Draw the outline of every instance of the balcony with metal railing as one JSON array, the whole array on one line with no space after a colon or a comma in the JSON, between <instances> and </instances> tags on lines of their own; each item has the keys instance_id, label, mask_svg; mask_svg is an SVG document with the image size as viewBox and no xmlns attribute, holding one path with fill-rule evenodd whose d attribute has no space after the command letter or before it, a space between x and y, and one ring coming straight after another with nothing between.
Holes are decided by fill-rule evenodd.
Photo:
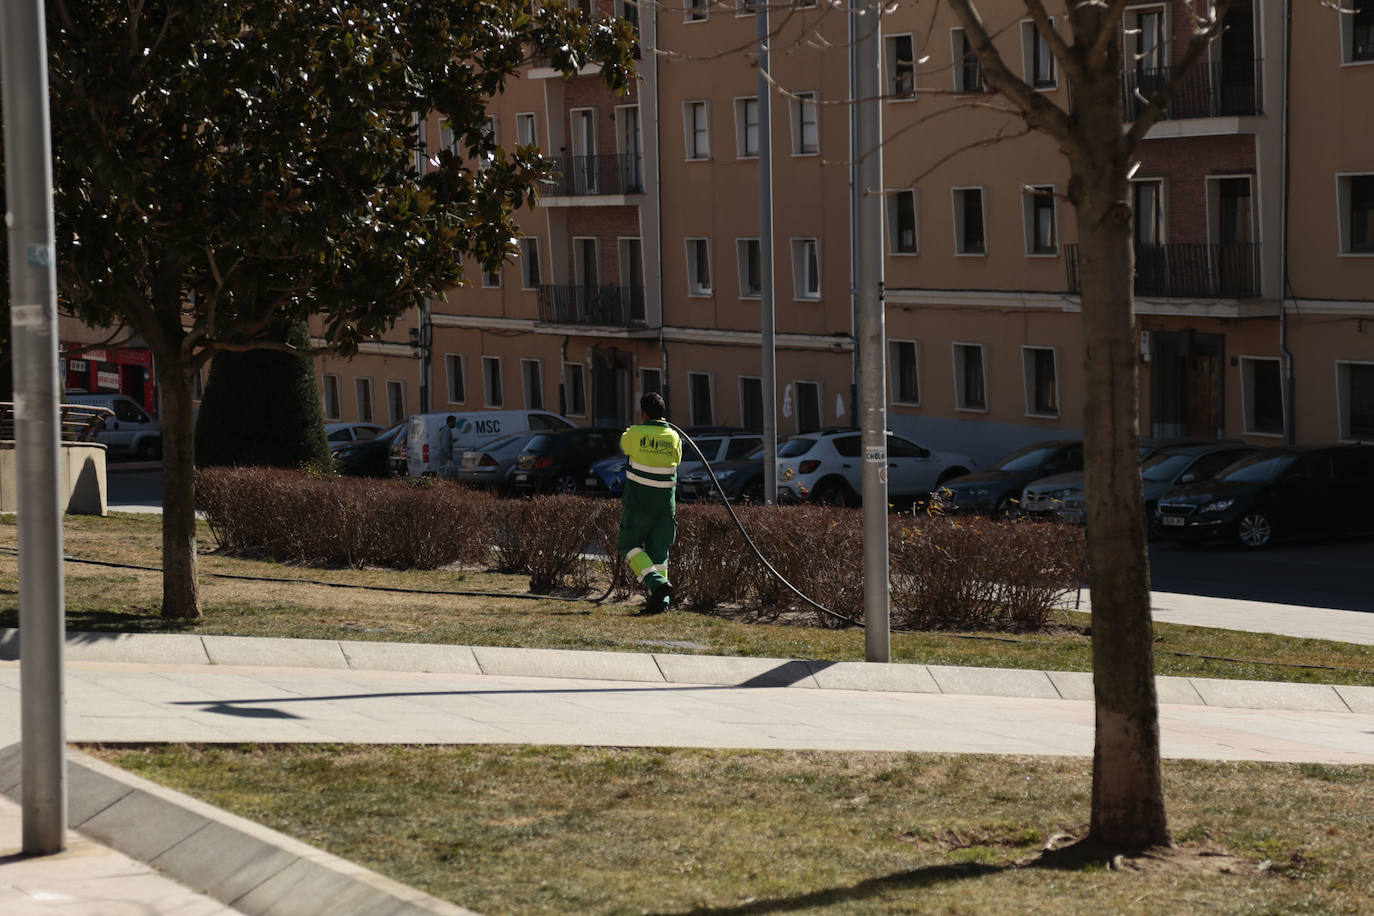
<instances>
[{"instance_id":1,"label":"balcony with metal railing","mask_svg":"<svg viewBox=\"0 0 1374 916\"><path fill-rule=\"evenodd\" d=\"M1263 115L1262 72L1262 58L1235 62L1198 63L1167 106L1165 118L1175 120L1220 117ZM1169 80L1170 72L1167 68L1159 69L1130 69L1124 75L1125 121L1133 122L1144 109L1149 98Z\"/></svg>"},{"instance_id":2,"label":"balcony with metal railing","mask_svg":"<svg viewBox=\"0 0 1374 916\"><path fill-rule=\"evenodd\" d=\"M551 184L545 192L545 196L562 197L639 194L644 192L643 156L638 154L599 154L579 156L551 156L555 169Z\"/></svg>"},{"instance_id":3,"label":"balcony with metal railing","mask_svg":"<svg viewBox=\"0 0 1374 916\"><path fill-rule=\"evenodd\" d=\"M1226 245L1197 243L1137 246L1135 253L1135 275L1134 292L1136 296L1159 298L1253 299L1261 297L1261 244L1255 243ZM1081 291L1078 273L1078 244L1065 245L1065 254L1069 291L1076 294Z\"/></svg>"},{"instance_id":4,"label":"balcony with metal railing","mask_svg":"<svg viewBox=\"0 0 1374 916\"><path fill-rule=\"evenodd\" d=\"M644 287L640 286L621 286L611 285L587 286L542 285L538 292L539 320L548 323L628 328L646 327Z\"/></svg>"}]
</instances>

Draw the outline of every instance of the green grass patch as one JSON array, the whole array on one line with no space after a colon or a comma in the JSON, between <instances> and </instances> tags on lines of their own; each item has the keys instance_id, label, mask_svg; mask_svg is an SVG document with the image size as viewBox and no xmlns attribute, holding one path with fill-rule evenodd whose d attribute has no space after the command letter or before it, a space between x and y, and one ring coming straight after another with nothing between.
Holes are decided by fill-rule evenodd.
<instances>
[{"instance_id":1,"label":"green grass patch","mask_svg":"<svg viewBox=\"0 0 1374 916\"><path fill-rule=\"evenodd\" d=\"M664 651L739 656L863 660L863 631L816 628L810 615L772 621L749 615L705 615L674 611L658 617L635 618L640 602L598 604L552 597L528 600L525 578L472 569L401 571L382 569L308 569L214 554L208 532L202 532L200 566L204 619L188 622L161 619L161 526L157 516L113 515L108 518L70 516L64 525L65 549L70 557L148 569L66 563L67 628L72 631L160 632L627 651ZM1320 683L1374 685L1374 647L1209 628L1156 624L1156 669L1158 674ZM891 644L894 661L925 664L1091 671L1088 615L1065 609L1048 631L1028 634L950 633L893 633ZM0 627L18 625L17 556L0 549ZM17 546L14 516L0 516L0 548ZM460 592L485 592L512 597L472 597Z\"/></svg>"},{"instance_id":2,"label":"green grass patch","mask_svg":"<svg viewBox=\"0 0 1374 916\"><path fill-rule=\"evenodd\" d=\"M1126 871L1025 867L1052 833L1083 834L1089 805L1090 761L1077 759L820 752L679 750L563 747L160 746L92 749L104 759L459 904L490 914L753 913L814 912L859 913L1363 913L1374 908L1368 877L1374 870L1368 812L1374 809L1374 768L1165 761L1166 789L1173 831L1189 852L1225 852L1246 859L1232 874L1186 867Z\"/></svg>"}]
</instances>

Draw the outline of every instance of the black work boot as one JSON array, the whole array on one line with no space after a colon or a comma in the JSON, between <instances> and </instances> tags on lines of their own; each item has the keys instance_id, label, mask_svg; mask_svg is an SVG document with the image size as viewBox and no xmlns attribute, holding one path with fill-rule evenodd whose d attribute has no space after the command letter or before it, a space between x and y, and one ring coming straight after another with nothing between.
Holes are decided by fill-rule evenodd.
<instances>
[{"instance_id":1,"label":"black work boot","mask_svg":"<svg viewBox=\"0 0 1374 916\"><path fill-rule=\"evenodd\" d=\"M645 616L660 614L668 610L669 600L672 593L672 586L665 582L659 586L650 594L640 615Z\"/></svg>"}]
</instances>

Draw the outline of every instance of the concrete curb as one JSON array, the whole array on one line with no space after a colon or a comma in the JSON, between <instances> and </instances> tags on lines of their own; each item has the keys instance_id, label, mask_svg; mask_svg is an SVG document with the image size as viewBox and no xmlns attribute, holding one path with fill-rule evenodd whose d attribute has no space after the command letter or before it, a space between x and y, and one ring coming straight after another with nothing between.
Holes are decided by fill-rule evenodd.
<instances>
[{"instance_id":1,"label":"concrete curb","mask_svg":"<svg viewBox=\"0 0 1374 916\"><path fill-rule=\"evenodd\" d=\"M858 690L1092 701L1092 675L1085 672L846 662L663 653L613 652L323 640L156 634L67 633L66 642L68 661L155 664L205 664L253 667L294 667L565 678L676 684ZM1374 687L1160 676L1156 680L1159 704L1327 712L1374 712ZM19 659L19 630L0 628L0 662Z\"/></svg>"},{"instance_id":2,"label":"concrete curb","mask_svg":"<svg viewBox=\"0 0 1374 916\"><path fill-rule=\"evenodd\" d=\"M458 907L311 846L75 751L68 751L69 826L104 845L151 866L219 902L249 916L473 916L473 911ZM0 773L6 774L0 791L22 805L19 777L21 770L21 744L14 744L0 751Z\"/></svg>"}]
</instances>

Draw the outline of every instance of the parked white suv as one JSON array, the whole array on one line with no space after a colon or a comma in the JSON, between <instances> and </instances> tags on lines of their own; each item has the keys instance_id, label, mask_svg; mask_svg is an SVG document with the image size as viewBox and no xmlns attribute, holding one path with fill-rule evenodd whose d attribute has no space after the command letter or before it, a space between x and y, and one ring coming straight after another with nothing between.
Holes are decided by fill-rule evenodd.
<instances>
[{"instance_id":1,"label":"parked white suv","mask_svg":"<svg viewBox=\"0 0 1374 916\"><path fill-rule=\"evenodd\" d=\"M780 445L777 462L778 500L806 500L855 506L860 502L863 466L861 431L853 428L821 431L794 436ZM887 433L888 498L893 502L925 501L931 492L948 480L975 471L975 463L967 456L931 450L910 440Z\"/></svg>"}]
</instances>

